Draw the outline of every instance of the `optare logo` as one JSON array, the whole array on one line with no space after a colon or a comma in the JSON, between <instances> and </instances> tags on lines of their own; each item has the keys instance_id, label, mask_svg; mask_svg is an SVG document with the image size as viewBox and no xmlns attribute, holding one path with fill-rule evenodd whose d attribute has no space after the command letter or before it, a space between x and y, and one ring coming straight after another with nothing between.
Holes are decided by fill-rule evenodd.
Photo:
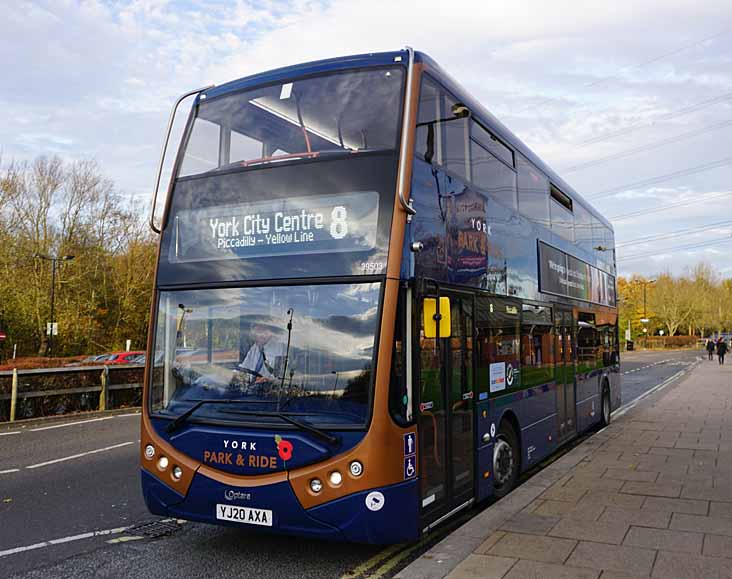
<instances>
[{"instance_id":1,"label":"optare logo","mask_svg":"<svg viewBox=\"0 0 732 579\"><path fill-rule=\"evenodd\" d=\"M224 494L225 499L229 501L240 500L251 500L251 493L247 492L236 491L231 489L227 489Z\"/></svg>"}]
</instances>

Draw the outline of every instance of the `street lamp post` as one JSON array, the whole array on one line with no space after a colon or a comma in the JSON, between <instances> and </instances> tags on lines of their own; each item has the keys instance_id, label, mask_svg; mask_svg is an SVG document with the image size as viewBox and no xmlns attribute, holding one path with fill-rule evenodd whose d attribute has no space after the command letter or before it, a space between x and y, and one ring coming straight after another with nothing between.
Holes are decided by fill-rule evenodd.
<instances>
[{"instance_id":1,"label":"street lamp post","mask_svg":"<svg viewBox=\"0 0 732 579\"><path fill-rule=\"evenodd\" d=\"M59 261L69 261L74 259L75 255L51 256L44 254L36 253L35 256L44 260L51 261L52 265L52 274L50 302L50 325L50 332L47 326L48 344L46 354L47 357L51 357L53 340L55 299L55 282L57 263Z\"/></svg>"},{"instance_id":2,"label":"street lamp post","mask_svg":"<svg viewBox=\"0 0 732 579\"><path fill-rule=\"evenodd\" d=\"M643 304L644 308L643 313L643 318L640 319L641 323L646 324L650 321L647 315L647 286L657 281L655 278L650 280L641 280L640 283L643 284ZM645 346L647 349L647 332L648 330L645 326L643 329L644 334Z\"/></svg>"}]
</instances>

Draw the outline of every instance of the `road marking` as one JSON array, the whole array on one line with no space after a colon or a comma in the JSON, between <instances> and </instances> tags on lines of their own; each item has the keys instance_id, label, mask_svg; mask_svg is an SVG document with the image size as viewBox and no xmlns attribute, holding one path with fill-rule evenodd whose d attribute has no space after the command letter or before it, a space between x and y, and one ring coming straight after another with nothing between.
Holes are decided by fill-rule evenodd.
<instances>
[{"instance_id":1,"label":"road marking","mask_svg":"<svg viewBox=\"0 0 732 579\"><path fill-rule=\"evenodd\" d=\"M118 528L89 532L62 538L49 540L26 546L9 549L0 552L0 558L7 556L47 547L59 544L62 544L95 537L122 533L130 527L120 527Z\"/></svg>"},{"instance_id":2,"label":"road marking","mask_svg":"<svg viewBox=\"0 0 732 579\"><path fill-rule=\"evenodd\" d=\"M369 574L369 577L376 579L384 576L389 573L392 569L404 559L412 554L417 549L422 547L421 543L410 548L406 548L383 563L380 567Z\"/></svg>"},{"instance_id":3,"label":"road marking","mask_svg":"<svg viewBox=\"0 0 732 579\"><path fill-rule=\"evenodd\" d=\"M660 384L649 390L640 396L613 412L611 417L616 418L622 416L635 406L646 397L664 388L686 372L685 370L681 370Z\"/></svg>"},{"instance_id":4,"label":"road marking","mask_svg":"<svg viewBox=\"0 0 732 579\"><path fill-rule=\"evenodd\" d=\"M26 466L25 469L34 469L61 462L75 459L90 455L107 451L123 447L134 444L135 443L132 441L122 443L73 455L40 463L34 465Z\"/></svg>"},{"instance_id":5,"label":"road marking","mask_svg":"<svg viewBox=\"0 0 732 579\"><path fill-rule=\"evenodd\" d=\"M20 469L16 468L12 469L9 469L0 471L0 475L4 474L8 474L12 473L19 472Z\"/></svg>"},{"instance_id":6,"label":"road marking","mask_svg":"<svg viewBox=\"0 0 732 579\"><path fill-rule=\"evenodd\" d=\"M368 571L375 567L392 555L400 551L404 547L400 543L384 549L376 554L347 573L342 575L341 579L354 579L363 576L367 576Z\"/></svg>"},{"instance_id":7,"label":"road marking","mask_svg":"<svg viewBox=\"0 0 732 579\"><path fill-rule=\"evenodd\" d=\"M112 539L106 541L106 543L111 544L115 544L145 539L143 536L124 535L119 537Z\"/></svg>"},{"instance_id":8,"label":"road marking","mask_svg":"<svg viewBox=\"0 0 732 579\"><path fill-rule=\"evenodd\" d=\"M98 418L76 421L60 424L29 429L25 432L35 432L48 430L88 423L109 420L114 418L131 417L139 417L141 412L134 412L132 413L120 414ZM0 436L15 435L23 433L24 431L12 431L8 432L0 432Z\"/></svg>"},{"instance_id":9,"label":"road marking","mask_svg":"<svg viewBox=\"0 0 732 579\"><path fill-rule=\"evenodd\" d=\"M106 417L77 421L49 426L42 427L28 430L31 432L35 432L65 427L107 420L114 418L111 416Z\"/></svg>"}]
</instances>

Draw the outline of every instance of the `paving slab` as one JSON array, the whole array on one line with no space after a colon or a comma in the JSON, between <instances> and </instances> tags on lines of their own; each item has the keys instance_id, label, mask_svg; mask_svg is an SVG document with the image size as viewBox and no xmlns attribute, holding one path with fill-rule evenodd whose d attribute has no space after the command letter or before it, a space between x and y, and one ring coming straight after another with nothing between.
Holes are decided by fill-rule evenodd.
<instances>
[{"instance_id":1,"label":"paving slab","mask_svg":"<svg viewBox=\"0 0 732 579\"><path fill-rule=\"evenodd\" d=\"M569 488L559 485L555 485L546 490L540 497L542 500L555 500L576 503L586 495L589 490L585 487L573 487Z\"/></svg>"},{"instance_id":2,"label":"paving slab","mask_svg":"<svg viewBox=\"0 0 732 579\"><path fill-rule=\"evenodd\" d=\"M681 497L684 498L719 501L732 502L732 484L728 484L724 486L711 488L705 485L693 484L689 484L684 486Z\"/></svg>"},{"instance_id":3,"label":"paving slab","mask_svg":"<svg viewBox=\"0 0 732 579\"><path fill-rule=\"evenodd\" d=\"M519 558L552 563L563 563L577 545L577 541L559 538L511 533L507 533L488 550L487 554L505 557Z\"/></svg>"},{"instance_id":4,"label":"paving slab","mask_svg":"<svg viewBox=\"0 0 732 579\"><path fill-rule=\"evenodd\" d=\"M732 537L731 537L708 534L704 536L704 541L702 553L705 556L730 558L732 560Z\"/></svg>"},{"instance_id":5,"label":"paving slab","mask_svg":"<svg viewBox=\"0 0 732 579\"><path fill-rule=\"evenodd\" d=\"M678 552L686 552L696 554L701 554L704 537L703 533L697 533L664 529L657 529L642 527L631 527L626 536L623 542L624 545L660 550L664 550Z\"/></svg>"},{"instance_id":6,"label":"paving slab","mask_svg":"<svg viewBox=\"0 0 732 579\"><path fill-rule=\"evenodd\" d=\"M597 579L600 575L600 571L590 569L538 562L526 560L519 560L511 569L504 579Z\"/></svg>"},{"instance_id":7,"label":"paving slab","mask_svg":"<svg viewBox=\"0 0 732 579\"><path fill-rule=\"evenodd\" d=\"M484 555L479 555L471 554L446 576L450 579L502 579L508 571L518 560L514 559Z\"/></svg>"},{"instance_id":8,"label":"paving slab","mask_svg":"<svg viewBox=\"0 0 732 579\"><path fill-rule=\"evenodd\" d=\"M622 521L615 520L607 521L588 521L582 520L562 519L549 533L550 536L581 540L582 539L603 543L620 544L631 525Z\"/></svg>"},{"instance_id":9,"label":"paving slab","mask_svg":"<svg viewBox=\"0 0 732 579\"><path fill-rule=\"evenodd\" d=\"M475 553L480 554L486 554L502 537L506 535L506 532L502 531L496 531L487 538L479 547L475 549Z\"/></svg>"},{"instance_id":10,"label":"paving slab","mask_svg":"<svg viewBox=\"0 0 732 579\"><path fill-rule=\"evenodd\" d=\"M559 516L563 518L590 520L597 520L605 509L605 505L589 502L582 504L577 504L564 501L558 501L549 500L541 502L543 503L536 507L532 513L543 516Z\"/></svg>"},{"instance_id":11,"label":"paving slab","mask_svg":"<svg viewBox=\"0 0 732 579\"><path fill-rule=\"evenodd\" d=\"M633 469L608 467L603 476L610 479L618 479L622 481L653 482L655 482L658 477L659 473L654 471L640 471Z\"/></svg>"},{"instance_id":12,"label":"paving slab","mask_svg":"<svg viewBox=\"0 0 732 579\"><path fill-rule=\"evenodd\" d=\"M727 517L711 517L674 513L669 527L673 529L730 536L732 536L732 519Z\"/></svg>"},{"instance_id":13,"label":"paving slab","mask_svg":"<svg viewBox=\"0 0 732 579\"><path fill-rule=\"evenodd\" d=\"M645 498L644 496L628 494L622 494L614 492L598 491L589 491L578 504L580 505L595 504L605 506L609 506L627 508L641 508Z\"/></svg>"},{"instance_id":14,"label":"paving slab","mask_svg":"<svg viewBox=\"0 0 732 579\"><path fill-rule=\"evenodd\" d=\"M609 545L590 542L580 542L567 561L568 566L587 567L600 570L615 571L638 575L650 574L656 555L655 550L626 546Z\"/></svg>"},{"instance_id":15,"label":"paving slab","mask_svg":"<svg viewBox=\"0 0 732 579\"><path fill-rule=\"evenodd\" d=\"M612 522L614 521L626 523L629 525L664 529L668 527L671 519L671 511L659 511L643 509L627 509L612 507L607 507L598 520L601 522Z\"/></svg>"},{"instance_id":16,"label":"paving slab","mask_svg":"<svg viewBox=\"0 0 732 579\"><path fill-rule=\"evenodd\" d=\"M669 484L646 482L640 482L626 481L620 490L620 493L659 497L677 498L681 495L682 485L678 484Z\"/></svg>"},{"instance_id":17,"label":"paving slab","mask_svg":"<svg viewBox=\"0 0 732 579\"><path fill-rule=\"evenodd\" d=\"M713 517L732 517L732 503L724 502L716 502L712 501L710 504L709 515Z\"/></svg>"},{"instance_id":18,"label":"paving slab","mask_svg":"<svg viewBox=\"0 0 732 579\"><path fill-rule=\"evenodd\" d=\"M520 512L500 525L500 530L518 533L545 535L560 521L560 517L556 516L542 516L535 514Z\"/></svg>"},{"instance_id":19,"label":"paving slab","mask_svg":"<svg viewBox=\"0 0 732 579\"><path fill-rule=\"evenodd\" d=\"M709 502L701 500L679 499L675 499L659 497L647 497L642 506L642 510L652 510L676 513L680 513L700 515L707 515L709 508Z\"/></svg>"},{"instance_id":20,"label":"paving slab","mask_svg":"<svg viewBox=\"0 0 732 579\"><path fill-rule=\"evenodd\" d=\"M651 576L666 579L732 579L732 567L728 560L717 558L691 555L684 553L673 553L660 550Z\"/></svg>"}]
</instances>

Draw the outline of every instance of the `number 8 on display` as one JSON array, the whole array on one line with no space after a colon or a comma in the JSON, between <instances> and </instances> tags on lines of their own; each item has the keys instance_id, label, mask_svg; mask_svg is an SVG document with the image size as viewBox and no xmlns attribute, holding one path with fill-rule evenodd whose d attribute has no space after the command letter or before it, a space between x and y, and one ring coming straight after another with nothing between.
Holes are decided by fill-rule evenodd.
<instances>
[{"instance_id":1,"label":"number 8 on display","mask_svg":"<svg viewBox=\"0 0 732 579\"><path fill-rule=\"evenodd\" d=\"M331 215L330 234L335 239L343 239L348 233L347 211L344 206L337 206L333 208Z\"/></svg>"}]
</instances>

